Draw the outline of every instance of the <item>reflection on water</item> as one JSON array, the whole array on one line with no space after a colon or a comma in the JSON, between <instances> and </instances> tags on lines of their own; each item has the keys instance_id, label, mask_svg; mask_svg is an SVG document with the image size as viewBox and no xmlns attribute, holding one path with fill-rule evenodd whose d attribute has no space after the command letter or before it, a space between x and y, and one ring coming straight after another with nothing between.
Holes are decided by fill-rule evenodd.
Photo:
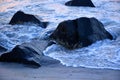
<instances>
[{"instance_id":1,"label":"reflection on water","mask_svg":"<svg viewBox=\"0 0 120 80\"><path fill-rule=\"evenodd\" d=\"M7 2L13 1L11 0L0 0L0 3Z\"/></svg>"},{"instance_id":2,"label":"reflection on water","mask_svg":"<svg viewBox=\"0 0 120 80\"><path fill-rule=\"evenodd\" d=\"M8 8L9 9L13 8L17 6L22 6L24 2L25 4L30 1L28 0L0 0L1 5L0 6L0 12L6 12Z\"/></svg>"}]
</instances>

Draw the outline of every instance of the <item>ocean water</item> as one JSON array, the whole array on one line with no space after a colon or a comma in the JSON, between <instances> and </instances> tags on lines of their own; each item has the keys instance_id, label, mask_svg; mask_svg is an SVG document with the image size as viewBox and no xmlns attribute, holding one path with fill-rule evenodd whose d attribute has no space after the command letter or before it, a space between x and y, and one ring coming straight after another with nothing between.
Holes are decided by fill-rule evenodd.
<instances>
[{"instance_id":1,"label":"ocean water","mask_svg":"<svg viewBox=\"0 0 120 80\"><path fill-rule=\"evenodd\" d=\"M44 50L44 54L60 61L63 65L77 67L96 68L100 68L105 69L103 68L110 69L115 69L120 70L120 0L99 0L101 1L96 0L92 0L96 7L95 8L85 7L68 7L63 4L68 1L70 0L0 0L0 46L2 46L10 50L16 45L26 42L28 42L34 39L45 38L49 36L52 31L56 29L57 25L62 21L70 19L75 19L81 17L94 17L101 21L104 25L106 30L112 34L114 38L114 40L107 40L99 41L87 47L77 49L73 50L68 50L61 46L56 44L50 46ZM50 23L46 29L44 29L36 25L27 24L21 25L15 25L13 26L8 24L14 13L19 10L21 10L25 12L30 14L37 15L38 18L43 21L49 21Z\"/></svg>"}]
</instances>

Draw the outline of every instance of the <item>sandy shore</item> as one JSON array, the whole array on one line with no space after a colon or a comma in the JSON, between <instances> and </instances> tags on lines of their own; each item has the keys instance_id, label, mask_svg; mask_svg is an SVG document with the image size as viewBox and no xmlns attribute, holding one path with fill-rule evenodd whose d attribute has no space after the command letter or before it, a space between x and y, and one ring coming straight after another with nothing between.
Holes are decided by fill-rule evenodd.
<instances>
[{"instance_id":1,"label":"sandy shore","mask_svg":"<svg viewBox=\"0 0 120 80\"><path fill-rule=\"evenodd\" d=\"M115 70L101 69L96 69L80 68L81 67L77 68L69 67L64 66L57 62L49 64L43 64L43 66L39 68L33 68L29 66L30 67L21 64L13 63L8 63L0 62L0 80L120 80L120 72L119 70Z\"/></svg>"}]
</instances>

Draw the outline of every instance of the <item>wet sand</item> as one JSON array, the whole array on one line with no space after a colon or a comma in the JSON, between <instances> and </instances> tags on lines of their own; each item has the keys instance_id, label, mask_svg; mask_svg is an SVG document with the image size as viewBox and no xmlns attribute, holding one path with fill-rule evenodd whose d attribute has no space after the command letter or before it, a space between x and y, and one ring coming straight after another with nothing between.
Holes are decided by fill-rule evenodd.
<instances>
[{"instance_id":1,"label":"wet sand","mask_svg":"<svg viewBox=\"0 0 120 80\"><path fill-rule=\"evenodd\" d=\"M40 68L35 68L21 64L13 63L8 63L0 62L0 80L120 80L120 70L116 70L100 69L94 69L84 68L78 67L80 68L68 67L64 66L57 62L50 64L47 63L42 65Z\"/></svg>"}]
</instances>

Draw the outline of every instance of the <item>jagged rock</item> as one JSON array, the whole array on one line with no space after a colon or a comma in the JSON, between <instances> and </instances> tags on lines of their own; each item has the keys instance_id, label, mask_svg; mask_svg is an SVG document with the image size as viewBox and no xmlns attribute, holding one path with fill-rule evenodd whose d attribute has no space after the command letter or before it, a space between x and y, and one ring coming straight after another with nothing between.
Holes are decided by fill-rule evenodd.
<instances>
[{"instance_id":1,"label":"jagged rock","mask_svg":"<svg viewBox=\"0 0 120 80\"><path fill-rule=\"evenodd\" d=\"M91 0L73 0L66 2L65 5L70 6L82 6L91 7L95 7Z\"/></svg>"},{"instance_id":2,"label":"jagged rock","mask_svg":"<svg viewBox=\"0 0 120 80\"><path fill-rule=\"evenodd\" d=\"M40 27L45 28L47 27L48 23L49 22L42 22L33 15L29 14L27 14L21 11L17 11L13 16L10 22L8 23L12 25L19 24L21 24L29 22L36 24L38 24Z\"/></svg>"},{"instance_id":3,"label":"jagged rock","mask_svg":"<svg viewBox=\"0 0 120 80\"><path fill-rule=\"evenodd\" d=\"M64 21L59 24L57 28L50 36L50 38L54 40L58 43L62 45L67 48L72 49L80 47L84 47L88 46L97 41L105 39L113 39L112 35L108 32L105 29L102 23L95 18L91 18L81 17L83 18L79 18L74 20L70 20Z\"/></svg>"}]
</instances>

